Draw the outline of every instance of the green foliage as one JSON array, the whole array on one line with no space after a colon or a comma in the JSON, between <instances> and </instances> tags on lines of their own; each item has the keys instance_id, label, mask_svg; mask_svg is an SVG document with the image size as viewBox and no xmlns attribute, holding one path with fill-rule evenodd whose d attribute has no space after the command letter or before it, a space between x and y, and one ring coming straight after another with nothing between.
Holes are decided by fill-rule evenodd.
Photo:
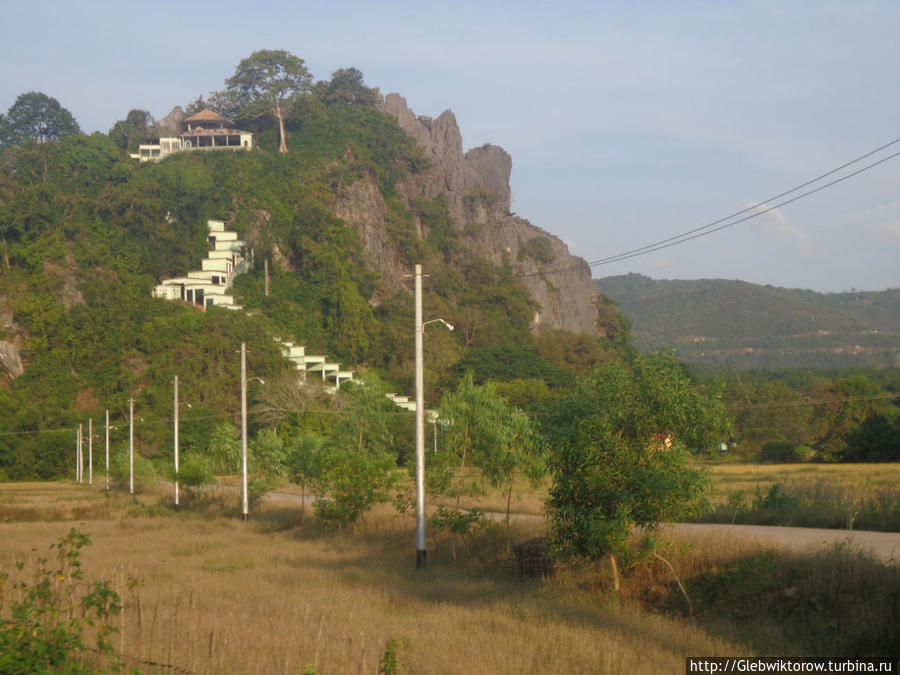
<instances>
[{"instance_id":1,"label":"green foliage","mask_svg":"<svg viewBox=\"0 0 900 675\"><path fill-rule=\"evenodd\" d=\"M704 447L727 431L722 405L697 391L674 358L664 353L646 357L636 356L630 365L614 364L594 370L579 378L570 396L559 404L554 414L545 423L545 433L552 438L549 465L552 482L547 508L553 543L560 555L596 559L608 553L624 556L626 561L634 561L642 553L628 540L635 527L642 527L648 535L663 521L690 515L703 505L704 472L690 467L686 447Z\"/></svg>"},{"instance_id":2,"label":"green foliage","mask_svg":"<svg viewBox=\"0 0 900 675\"><path fill-rule=\"evenodd\" d=\"M401 672L400 669L402 665L399 655L401 648L405 646L405 640L401 638L393 638L387 641L384 653L379 662L379 668L378 672L383 675L396 675Z\"/></svg>"},{"instance_id":3,"label":"green foliage","mask_svg":"<svg viewBox=\"0 0 900 675\"><path fill-rule=\"evenodd\" d=\"M132 109L127 115L125 120L118 121L110 130L108 135L120 150L127 152L134 152L145 138L150 136L154 121L149 112L145 110Z\"/></svg>"},{"instance_id":4,"label":"green foliage","mask_svg":"<svg viewBox=\"0 0 900 675\"><path fill-rule=\"evenodd\" d=\"M80 133L80 129L75 119L69 111L61 106L57 100L41 92L31 92L20 94L7 112L4 122L4 142L18 144L32 138L40 144Z\"/></svg>"},{"instance_id":5,"label":"green foliage","mask_svg":"<svg viewBox=\"0 0 900 675\"><path fill-rule=\"evenodd\" d=\"M546 237L542 236L537 236L530 239L519 247L519 251L518 256L520 260L531 259L538 263L546 265L552 263L555 258L550 240Z\"/></svg>"},{"instance_id":6,"label":"green foliage","mask_svg":"<svg viewBox=\"0 0 900 675\"><path fill-rule=\"evenodd\" d=\"M178 478L180 488L185 489L189 495L199 494L204 488L214 483L216 478L212 463L208 457L196 452L192 452L180 456Z\"/></svg>"},{"instance_id":7,"label":"green foliage","mask_svg":"<svg viewBox=\"0 0 900 675\"><path fill-rule=\"evenodd\" d=\"M503 489L507 496L506 520L508 545L510 505L516 477L523 474L535 485L545 473L544 446L529 417L509 404L496 391L492 383L476 386L470 371L463 378L455 391L447 393L441 402L438 418L443 430L443 444L440 452L428 460L427 473L431 491L457 497L456 514L439 511L434 520L434 527L456 534L471 534L482 517L477 511L460 511L461 498L464 494L471 495L485 485ZM478 478L474 480L468 468L478 470Z\"/></svg>"},{"instance_id":8,"label":"green foliage","mask_svg":"<svg viewBox=\"0 0 900 675\"><path fill-rule=\"evenodd\" d=\"M768 441L764 443L760 452L760 461L764 462L785 463L798 461L799 457L797 453L797 448L792 442L785 440L776 440L774 441Z\"/></svg>"},{"instance_id":9,"label":"green foliage","mask_svg":"<svg viewBox=\"0 0 900 675\"><path fill-rule=\"evenodd\" d=\"M308 463L310 474L317 473L314 479L321 493L328 492L330 499L319 499L315 505L316 514L322 522L340 527L354 522L363 516L375 504L389 501L391 490L396 483L397 458L386 417L393 412L392 405L385 396L386 388L376 377L370 374L362 374L355 382L344 384L341 395L341 408L344 412L318 458L303 459ZM302 452L315 453L314 444Z\"/></svg>"},{"instance_id":10,"label":"green foliage","mask_svg":"<svg viewBox=\"0 0 900 675\"><path fill-rule=\"evenodd\" d=\"M743 370L800 368L899 367L900 358L900 288L877 292L817 293L812 291L761 286L739 281L713 280L654 280L635 273L598 280L597 284L603 294L614 299L634 323L634 345L643 352L674 347L679 358L690 363Z\"/></svg>"},{"instance_id":11,"label":"green foliage","mask_svg":"<svg viewBox=\"0 0 900 675\"><path fill-rule=\"evenodd\" d=\"M701 570L685 582L698 616L705 617L710 626L733 625L744 643L763 652L838 656L842 658L879 655L894 656L900 635L900 629L893 617L900 608L900 569L895 565L884 564L844 543L811 555L771 551L764 551Z\"/></svg>"},{"instance_id":12,"label":"green foliage","mask_svg":"<svg viewBox=\"0 0 900 675\"><path fill-rule=\"evenodd\" d=\"M876 462L885 461L900 461L900 415L888 416L877 412L868 417L854 430L845 435L846 446L841 453L841 459L845 461Z\"/></svg>"},{"instance_id":13,"label":"green foliage","mask_svg":"<svg viewBox=\"0 0 900 675\"><path fill-rule=\"evenodd\" d=\"M159 477L159 473L151 460L143 456L137 448L134 449L133 460L130 458L128 444L123 444L118 449L110 451L110 479L120 489L129 490L133 478L134 493L139 493L155 483ZM133 461L133 473L131 462Z\"/></svg>"},{"instance_id":14,"label":"green foliage","mask_svg":"<svg viewBox=\"0 0 900 675\"><path fill-rule=\"evenodd\" d=\"M239 62L233 76L225 81L227 88L219 97L220 101L230 107L229 112L238 118L251 118L263 115L272 115L278 120L280 135L279 153L287 153L284 130L284 120L290 114L293 96L310 91L311 76L302 59L283 50L258 50Z\"/></svg>"},{"instance_id":15,"label":"green foliage","mask_svg":"<svg viewBox=\"0 0 900 675\"><path fill-rule=\"evenodd\" d=\"M51 562L42 556L33 560L32 581L21 580L11 585L17 599L7 602L3 591L10 578L9 574L0 571L0 673L29 675L48 672L76 674L101 672L83 665L84 658L94 651L109 659L108 666L117 671L122 665L114 658L110 636L115 630L111 620L123 609L120 599L107 582L94 582L85 586L81 563L81 549L90 543L89 535L72 530L51 546L57 561ZM86 627L95 639L95 648L86 644ZM24 565L18 563L17 568L23 571Z\"/></svg>"},{"instance_id":16,"label":"green foliage","mask_svg":"<svg viewBox=\"0 0 900 675\"><path fill-rule=\"evenodd\" d=\"M335 104L354 105L375 105L375 91L365 86L362 72L355 68L339 69L333 73L330 81L326 83L317 83L315 91L323 103L331 105Z\"/></svg>"}]
</instances>

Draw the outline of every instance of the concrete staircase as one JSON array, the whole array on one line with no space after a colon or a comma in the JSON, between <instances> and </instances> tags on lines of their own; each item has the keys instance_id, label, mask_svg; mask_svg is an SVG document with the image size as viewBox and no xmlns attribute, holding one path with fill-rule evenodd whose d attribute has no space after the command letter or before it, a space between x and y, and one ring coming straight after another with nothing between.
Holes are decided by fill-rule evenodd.
<instances>
[{"instance_id":1,"label":"concrete staircase","mask_svg":"<svg viewBox=\"0 0 900 675\"><path fill-rule=\"evenodd\" d=\"M210 250L201 263L201 270L190 271L184 276L162 280L153 291L154 297L172 300L180 300L204 309L214 306L223 307L233 310L243 310L242 306L235 303L235 298L225 292L233 285L234 277L247 271L252 267L253 255L244 241L240 240L236 232L226 230L223 221L208 220ZM282 352L302 375L302 381L307 382L309 376L320 377L323 382L332 382L339 391L341 383L353 380L353 371L342 368L340 364L328 360L327 356L307 354L305 346L278 339ZM412 412L416 411L416 403L405 396L390 392L387 397L400 408Z\"/></svg>"},{"instance_id":2,"label":"concrete staircase","mask_svg":"<svg viewBox=\"0 0 900 675\"><path fill-rule=\"evenodd\" d=\"M189 271L185 276L166 279L156 286L153 293L154 297L172 300L180 300L204 309L213 306L219 306L238 311L243 307L236 304L234 297L225 292L232 286L235 275L246 272L252 265L252 251L248 252L245 242L239 240L236 232L226 230L223 221L210 220L208 223L210 250L207 255L201 262L201 270Z\"/></svg>"},{"instance_id":3,"label":"concrete staircase","mask_svg":"<svg viewBox=\"0 0 900 675\"><path fill-rule=\"evenodd\" d=\"M353 380L353 371L343 369L339 363L331 362L323 355L312 355L306 354L306 347L289 341L276 340L280 343L283 355L293 363L296 369L302 374L302 378L305 383L310 374L320 375L323 382L332 381L338 390L342 382Z\"/></svg>"}]
</instances>

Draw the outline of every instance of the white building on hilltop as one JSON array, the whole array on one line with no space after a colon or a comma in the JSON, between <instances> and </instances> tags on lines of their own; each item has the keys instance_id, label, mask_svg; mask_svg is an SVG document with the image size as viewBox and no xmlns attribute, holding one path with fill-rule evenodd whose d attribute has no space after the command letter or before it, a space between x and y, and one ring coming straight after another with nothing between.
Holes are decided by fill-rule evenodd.
<instances>
[{"instance_id":1,"label":"white building on hilltop","mask_svg":"<svg viewBox=\"0 0 900 675\"><path fill-rule=\"evenodd\" d=\"M142 162L154 162L178 152L189 151L230 150L251 150L253 146L252 133L235 129L232 121L209 109L205 109L183 120L183 132L178 137L165 137L149 139L139 146L139 152L130 156Z\"/></svg>"}]
</instances>

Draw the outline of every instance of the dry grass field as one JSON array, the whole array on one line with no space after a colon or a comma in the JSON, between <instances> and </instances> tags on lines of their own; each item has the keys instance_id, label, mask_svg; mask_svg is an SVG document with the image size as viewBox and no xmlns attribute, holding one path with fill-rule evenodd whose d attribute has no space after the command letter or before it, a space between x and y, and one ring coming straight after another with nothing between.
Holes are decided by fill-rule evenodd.
<instances>
[{"instance_id":1,"label":"dry grass field","mask_svg":"<svg viewBox=\"0 0 900 675\"><path fill-rule=\"evenodd\" d=\"M172 513L165 490L139 497L63 482L0 484L0 570L15 575L15 562L30 562L73 527L91 535L93 544L82 551L85 580L108 580L126 603L112 642L127 666L148 673L377 673L387 645L392 642L403 673L683 673L685 655L843 655L884 652L896 636L897 626L878 633L866 629L866 621L884 623L882 616L900 610L900 570L883 567L850 551L832 551L810 560L762 551L729 537L682 539L665 552L694 602L691 615L668 567L650 564L624 577L621 594L612 593L606 566L560 568L552 580L522 579L504 566L503 530L500 525L462 546L454 563L446 541L430 541L427 569L415 569L414 522L386 506L374 512L357 529L322 530L314 520L300 526L297 504L272 499L243 523L230 505L196 505ZM541 535L539 518L515 521L514 540ZM842 624L835 630L835 616L851 618L876 641L869 645ZM866 600L847 605L847 593Z\"/></svg>"},{"instance_id":2,"label":"dry grass field","mask_svg":"<svg viewBox=\"0 0 900 675\"><path fill-rule=\"evenodd\" d=\"M900 463L862 464L805 464L710 464L710 483L707 495L716 510L704 520L769 525L788 525L842 529L864 529L886 531L900 531Z\"/></svg>"},{"instance_id":3,"label":"dry grass field","mask_svg":"<svg viewBox=\"0 0 900 675\"><path fill-rule=\"evenodd\" d=\"M83 550L85 577L109 580L126 602L113 643L129 664L145 672L208 673L299 673L308 667L320 673L376 673L388 641L402 640L397 652L405 673L678 672L686 654L745 654L746 648L711 637L685 620L643 613L637 606L620 605L601 592L587 598L580 588L520 579L493 560L499 536L473 543L463 562L453 565L442 546L430 551L427 569L416 571L412 522L387 510L369 515L367 526L355 531L321 531L312 523L298 529L296 507L268 506L246 523L232 517L205 518L191 514L161 515L152 497L146 507L123 496L59 483L0 485L5 509L20 508L24 514L52 508L61 514L79 513L79 517L0 524L0 567L6 570L40 552L73 527L91 534L93 545ZM81 518L91 506L96 506L100 518Z\"/></svg>"}]
</instances>

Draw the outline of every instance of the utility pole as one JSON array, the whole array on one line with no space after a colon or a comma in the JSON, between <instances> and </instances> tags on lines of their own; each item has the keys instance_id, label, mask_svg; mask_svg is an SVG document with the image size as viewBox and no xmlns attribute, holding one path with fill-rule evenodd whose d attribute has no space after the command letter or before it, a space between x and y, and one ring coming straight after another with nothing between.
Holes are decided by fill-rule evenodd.
<instances>
[{"instance_id":1,"label":"utility pole","mask_svg":"<svg viewBox=\"0 0 900 675\"><path fill-rule=\"evenodd\" d=\"M105 489L108 492L110 488L109 485L109 412L107 408L105 412L105 484L106 482Z\"/></svg>"},{"instance_id":2,"label":"utility pole","mask_svg":"<svg viewBox=\"0 0 900 675\"><path fill-rule=\"evenodd\" d=\"M249 516L248 489L248 483L247 474L248 470L247 451L247 384L246 361L246 347L245 343L241 343L241 467L242 481L241 486L242 520L246 521Z\"/></svg>"},{"instance_id":3,"label":"utility pole","mask_svg":"<svg viewBox=\"0 0 900 675\"><path fill-rule=\"evenodd\" d=\"M134 495L134 456L133 433L134 428L133 405L133 398L129 398L129 403L129 494Z\"/></svg>"},{"instance_id":4,"label":"utility pole","mask_svg":"<svg viewBox=\"0 0 900 675\"><path fill-rule=\"evenodd\" d=\"M416 442L415 455L416 515L416 568L425 568L427 554L426 533L425 491L424 478L424 433L423 334L424 330L422 314L422 269L420 264L415 264L415 400L416 404L415 437Z\"/></svg>"},{"instance_id":5,"label":"utility pole","mask_svg":"<svg viewBox=\"0 0 900 675\"><path fill-rule=\"evenodd\" d=\"M93 482L93 466L92 443L93 436L92 429L92 418L89 418L89 430L88 434L89 438L89 444L88 442L89 452L88 461L89 485L92 486Z\"/></svg>"},{"instance_id":6,"label":"utility pole","mask_svg":"<svg viewBox=\"0 0 900 675\"><path fill-rule=\"evenodd\" d=\"M83 449L82 424L79 423L77 435L76 454L76 480L79 484L83 482Z\"/></svg>"},{"instance_id":7,"label":"utility pole","mask_svg":"<svg viewBox=\"0 0 900 675\"><path fill-rule=\"evenodd\" d=\"M178 377L176 374L174 377L174 470L174 509L179 511L179 484L178 480L179 464L179 416L178 385Z\"/></svg>"},{"instance_id":8,"label":"utility pole","mask_svg":"<svg viewBox=\"0 0 900 675\"><path fill-rule=\"evenodd\" d=\"M265 297L269 297L269 271L268 256L264 260L264 268L265 290Z\"/></svg>"}]
</instances>

